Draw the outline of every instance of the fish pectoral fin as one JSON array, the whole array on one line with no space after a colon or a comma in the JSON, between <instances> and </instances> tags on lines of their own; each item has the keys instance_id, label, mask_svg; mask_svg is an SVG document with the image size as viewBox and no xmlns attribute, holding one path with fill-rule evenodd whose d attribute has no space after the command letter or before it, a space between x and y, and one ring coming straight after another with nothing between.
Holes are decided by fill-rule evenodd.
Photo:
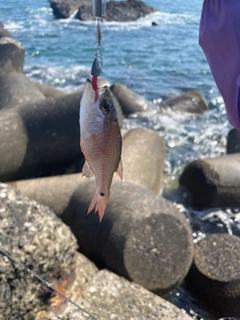
<instances>
[{"instance_id":1,"label":"fish pectoral fin","mask_svg":"<svg viewBox=\"0 0 240 320\"><path fill-rule=\"evenodd\" d=\"M120 159L117 171L117 173L119 176L122 181L123 175L123 169L122 160Z\"/></svg>"},{"instance_id":2,"label":"fish pectoral fin","mask_svg":"<svg viewBox=\"0 0 240 320\"><path fill-rule=\"evenodd\" d=\"M86 160L82 169L82 176L86 176L89 180L93 174L93 173L87 161Z\"/></svg>"}]
</instances>

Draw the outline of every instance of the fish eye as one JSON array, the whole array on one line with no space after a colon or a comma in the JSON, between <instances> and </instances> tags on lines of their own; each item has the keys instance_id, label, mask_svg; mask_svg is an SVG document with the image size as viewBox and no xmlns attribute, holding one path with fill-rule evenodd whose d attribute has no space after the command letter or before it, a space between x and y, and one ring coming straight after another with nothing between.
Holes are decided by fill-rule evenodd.
<instances>
[{"instance_id":1,"label":"fish eye","mask_svg":"<svg viewBox=\"0 0 240 320\"><path fill-rule=\"evenodd\" d=\"M109 102L107 100L103 100L100 105L101 110L105 112L109 112L111 108L111 106Z\"/></svg>"}]
</instances>

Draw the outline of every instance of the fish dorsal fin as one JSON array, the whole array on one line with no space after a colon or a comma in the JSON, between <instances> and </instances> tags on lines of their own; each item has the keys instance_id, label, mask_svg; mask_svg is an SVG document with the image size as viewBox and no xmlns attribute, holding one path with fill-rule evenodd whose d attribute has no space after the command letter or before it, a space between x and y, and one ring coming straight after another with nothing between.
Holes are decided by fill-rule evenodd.
<instances>
[{"instance_id":1,"label":"fish dorsal fin","mask_svg":"<svg viewBox=\"0 0 240 320\"><path fill-rule=\"evenodd\" d=\"M82 169L82 176L85 176L90 179L93 174L93 173L87 161L86 160Z\"/></svg>"},{"instance_id":2,"label":"fish dorsal fin","mask_svg":"<svg viewBox=\"0 0 240 320\"><path fill-rule=\"evenodd\" d=\"M117 173L119 176L122 181L123 175L123 167L121 157L120 159L117 171Z\"/></svg>"}]
</instances>

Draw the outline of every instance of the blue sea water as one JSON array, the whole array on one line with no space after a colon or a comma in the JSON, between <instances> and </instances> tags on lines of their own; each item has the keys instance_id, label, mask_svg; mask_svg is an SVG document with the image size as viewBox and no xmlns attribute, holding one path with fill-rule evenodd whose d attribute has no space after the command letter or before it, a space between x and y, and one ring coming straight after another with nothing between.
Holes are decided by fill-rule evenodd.
<instances>
[{"instance_id":1,"label":"blue sea water","mask_svg":"<svg viewBox=\"0 0 240 320\"><path fill-rule=\"evenodd\" d=\"M140 126L151 128L161 135L167 145L167 158L165 164L165 189L175 186L179 175L186 164L195 159L218 156L225 153L227 132L232 128L227 119L223 101L217 89L204 55L198 44L198 31L202 4L202 0L148 0L147 4L159 9L161 13L155 13L131 23L103 22L102 27L102 37L104 70L103 77L113 82L121 82L155 104L169 97L174 97L191 89L196 89L204 95L209 105L209 111L202 115L195 115L171 113L160 115L153 112L144 114L144 117L136 115L124 121L124 126L128 129ZM59 88L70 90L75 89L82 85L90 74L90 70L96 49L95 30L96 26L95 22L82 22L72 17L68 19L55 20L47 0L0 0L0 20L4 22L6 27L12 34L14 38L21 42L26 50L24 73L32 79ZM216 224L224 220L223 227L231 234L233 225L236 229L236 222L231 220L228 213L219 211L219 219ZM211 319L206 313L204 317L196 315L196 319ZM202 216L206 218L208 212L201 212ZM152 22L156 22L158 26L152 26Z\"/></svg>"},{"instance_id":2,"label":"blue sea water","mask_svg":"<svg viewBox=\"0 0 240 320\"><path fill-rule=\"evenodd\" d=\"M199 158L212 157L225 153L226 135L230 128L223 103L215 84L203 53L198 44L198 31L201 11L202 1L198 0L149 0L147 4L159 9L161 13L155 13L132 23L119 23L111 22L102 24L102 36L104 71L102 75L113 83L118 82L122 83L154 103L158 103L164 99L178 95L192 89L196 89L204 95L209 103L210 110L204 116L171 114L162 116L150 114L143 118L134 117L130 119L126 119L124 124L127 129L139 126L145 126L155 130L164 138L168 150L165 171L166 176L165 185L167 187L176 182L179 174L186 163ZM25 67L24 71L30 78L56 87L71 90L76 88L83 84L89 75L96 48L95 29L95 22L82 22L72 17L68 19L55 20L47 0L10 0L6 1L0 0L0 18L14 37L22 43L26 50ZM158 26L152 26L152 22L156 22Z\"/></svg>"}]
</instances>

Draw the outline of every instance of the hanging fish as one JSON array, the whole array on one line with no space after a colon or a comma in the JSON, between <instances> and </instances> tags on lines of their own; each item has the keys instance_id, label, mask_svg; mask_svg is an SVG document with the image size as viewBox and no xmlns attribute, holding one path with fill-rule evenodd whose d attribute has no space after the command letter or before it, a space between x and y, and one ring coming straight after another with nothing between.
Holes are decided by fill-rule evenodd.
<instances>
[{"instance_id":1,"label":"hanging fish","mask_svg":"<svg viewBox=\"0 0 240 320\"><path fill-rule=\"evenodd\" d=\"M95 208L95 212L98 212L100 221L102 220L107 204L110 193L110 188L114 172L117 172L121 180L123 173L121 157L122 140L112 94L107 86L99 89L97 85L97 77L93 77L92 81L87 80L81 101L80 108L80 146L85 158L85 163L82 170L82 175L90 178L94 173L96 180L96 190L88 209L88 213Z\"/></svg>"}]
</instances>

